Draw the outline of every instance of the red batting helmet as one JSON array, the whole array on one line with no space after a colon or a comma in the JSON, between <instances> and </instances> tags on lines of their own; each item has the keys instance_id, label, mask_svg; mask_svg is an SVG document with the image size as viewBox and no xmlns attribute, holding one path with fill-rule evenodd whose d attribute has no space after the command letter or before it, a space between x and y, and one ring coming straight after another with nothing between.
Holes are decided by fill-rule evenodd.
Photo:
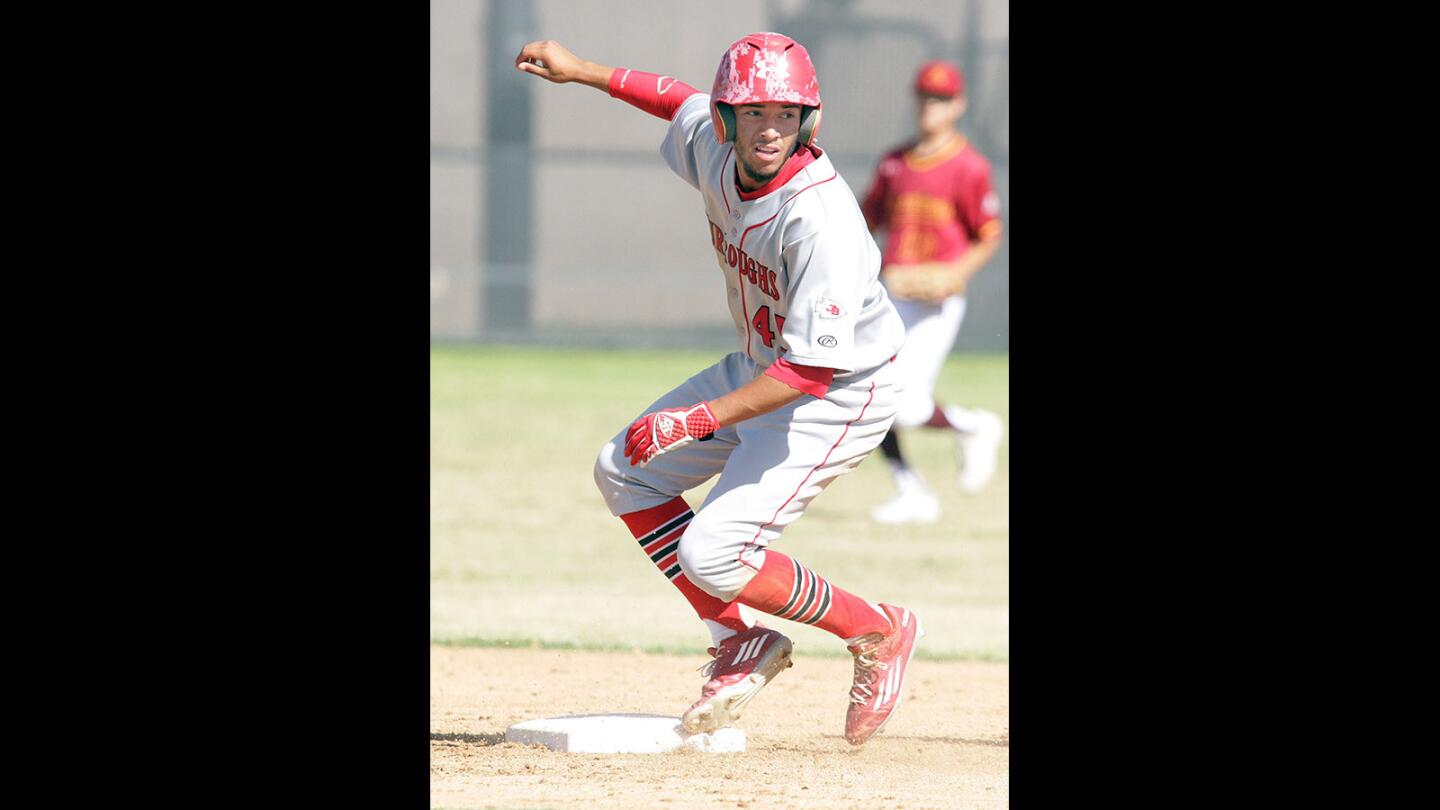
<instances>
[{"instance_id":1,"label":"red batting helmet","mask_svg":"<svg viewBox=\"0 0 1440 810\"><path fill-rule=\"evenodd\" d=\"M799 43L781 34L762 32L745 36L731 45L722 57L713 85L711 110L717 142L722 143L734 141L736 131L734 105L778 102L802 105L798 145L810 145L814 141L821 119L821 102L816 73L807 50Z\"/></svg>"}]
</instances>

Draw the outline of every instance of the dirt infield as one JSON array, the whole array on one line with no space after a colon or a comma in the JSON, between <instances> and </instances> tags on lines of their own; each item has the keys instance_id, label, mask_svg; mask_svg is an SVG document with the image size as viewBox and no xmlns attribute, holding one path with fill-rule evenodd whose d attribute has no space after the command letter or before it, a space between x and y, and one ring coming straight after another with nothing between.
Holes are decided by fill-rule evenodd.
<instances>
[{"instance_id":1,"label":"dirt infield","mask_svg":"<svg viewBox=\"0 0 1440 810\"><path fill-rule=\"evenodd\" d=\"M513 723L543 717L610 712L678 714L698 695L703 658L620 653L431 647L431 805L437 808L664 808L668 810L743 808L865 808L865 810L1008 807L1009 729L1008 663L914 661L900 709L883 733L857 749L841 737L852 665L848 659L796 658L795 665L759 694L739 724L748 733L749 751L737 754L567 754L503 741L505 729Z\"/></svg>"}]
</instances>

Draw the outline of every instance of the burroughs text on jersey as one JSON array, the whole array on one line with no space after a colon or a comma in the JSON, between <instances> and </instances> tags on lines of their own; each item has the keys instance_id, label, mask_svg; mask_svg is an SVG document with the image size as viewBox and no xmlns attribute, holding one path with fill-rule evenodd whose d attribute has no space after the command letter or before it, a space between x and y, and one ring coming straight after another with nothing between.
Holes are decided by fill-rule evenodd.
<instances>
[{"instance_id":1,"label":"burroughs text on jersey","mask_svg":"<svg viewBox=\"0 0 1440 810\"><path fill-rule=\"evenodd\" d=\"M712 245L719 255L721 262L737 270L742 279L746 279L763 293L773 300L778 300L775 271L760 263L732 244L726 242L723 230L711 222L710 226Z\"/></svg>"}]
</instances>

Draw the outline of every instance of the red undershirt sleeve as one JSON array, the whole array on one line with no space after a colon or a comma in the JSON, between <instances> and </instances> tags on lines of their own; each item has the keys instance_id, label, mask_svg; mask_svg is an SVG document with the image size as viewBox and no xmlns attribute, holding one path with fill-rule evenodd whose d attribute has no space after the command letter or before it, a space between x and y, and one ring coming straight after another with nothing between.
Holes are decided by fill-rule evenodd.
<instances>
[{"instance_id":1,"label":"red undershirt sleeve","mask_svg":"<svg viewBox=\"0 0 1440 810\"><path fill-rule=\"evenodd\" d=\"M782 382L795 389L818 398L824 398L833 379L834 368L809 366L793 364L780 357L766 369L765 374Z\"/></svg>"},{"instance_id":2,"label":"red undershirt sleeve","mask_svg":"<svg viewBox=\"0 0 1440 810\"><path fill-rule=\"evenodd\" d=\"M698 92L695 88L674 78L630 69L616 68L612 73L609 82L610 95L667 121L671 120L679 107L688 97Z\"/></svg>"}]
</instances>

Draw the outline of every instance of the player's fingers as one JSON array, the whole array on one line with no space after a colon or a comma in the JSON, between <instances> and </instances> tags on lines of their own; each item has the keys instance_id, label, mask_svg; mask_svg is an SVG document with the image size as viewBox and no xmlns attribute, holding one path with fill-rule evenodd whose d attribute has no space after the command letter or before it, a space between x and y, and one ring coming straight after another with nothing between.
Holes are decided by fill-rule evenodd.
<instances>
[{"instance_id":1,"label":"player's fingers","mask_svg":"<svg viewBox=\"0 0 1440 810\"><path fill-rule=\"evenodd\" d=\"M638 451L643 449L641 444L648 443L648 433L643 428L643 424L637 423L637 426L633 426L627 436L625 455L632 458Z\"/></svg>"},{"instance_id":2,"label":"player's fingers","mask_svg":"<svg viewBox=\"0 0 1440 810\"><path fill-rule=\"evenodd\" d=\"M647 427L646 420L642 419L632 424L627 432L627 441L632 442L639 436L647 432Z\"/></svg>"},{"instance_id":3,"label":"player's fingers","mask_svg":"<svg viewBox=\"0 0 1440 810\"><path fill-rule=\"evenodd\" d=\"M648 447L643 450L637 448L637 451L628 456L631 466L643 467L648 461Z\"/></svg>"},{"instance_id":4,"label":"player's fingers","mask_svg":"<svg viewBox=\"0 0 1440 810\"><path fill-rule=\"evenodd\" d=\"M540 73L547 70L545 63L545 41L527 43L520 51L515 60L516 67L522 71Z\"/></svg>"},{"instance_id":5,"label":"player's fingers","mask_svg":"<svg viewBox=\"0 0 1440 810\"><path fill-rule=\"evenodd\" d=\"M516 61L517 65L522 62L527 62L536 60L542 58L548 41L533 41L524 45L517 56Z\"/></svg>"},{"instance_id":6,"label":"player's fingers","mask_svg":"<svg viewBox=\"0 0 1440 810\"><path fill-rule=\"evenodd\" d=\"M553 74L546 68L531 62L520 61L515 65L520 71L539 76L548 79L553 79Z\"/></svg>"}]
</instances>

